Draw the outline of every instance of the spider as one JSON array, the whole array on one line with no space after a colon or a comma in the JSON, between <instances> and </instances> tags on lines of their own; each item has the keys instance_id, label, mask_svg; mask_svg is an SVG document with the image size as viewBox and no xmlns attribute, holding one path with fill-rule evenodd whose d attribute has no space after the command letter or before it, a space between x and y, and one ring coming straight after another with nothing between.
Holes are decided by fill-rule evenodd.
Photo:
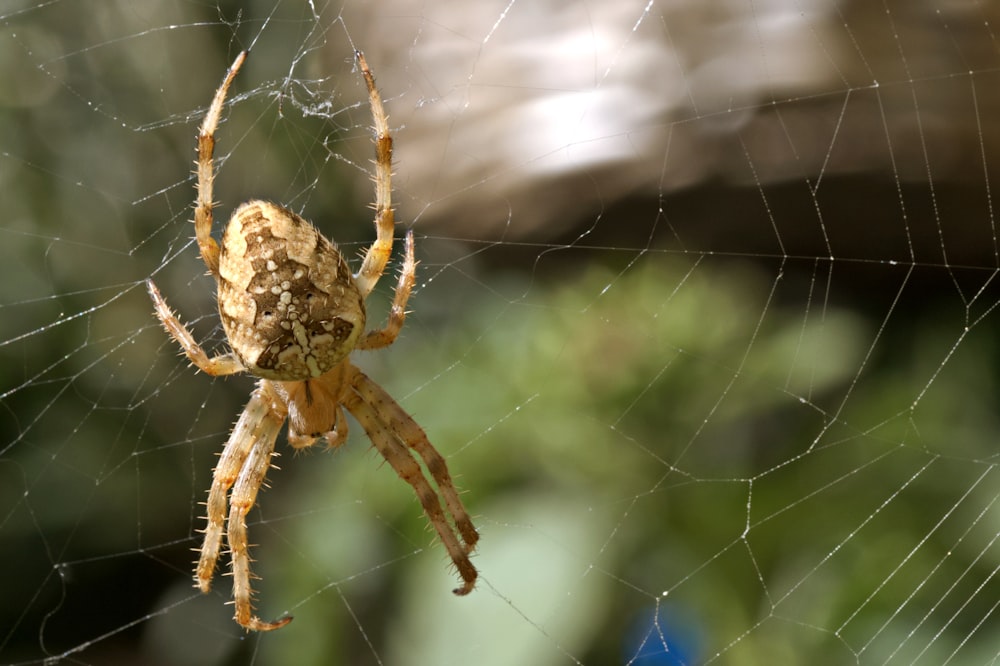
<instances>
[{"instance_id":1,"label":"spider","mask_svg":"<svg viewBox=\"0 0 1000 666\"><path fill-rule=\"evenodd\" d=\"M235 208L219 245L212 237L214 136L229 87L247 57L245 50L235 59L214 96L199 130L194 226L201 257L216 282L220 317L232 352L210 357L173 313L151 279L146 281L158 318L195 367L211 376L248 372L259 379L215 466L207 504L207 523L194 578L202 592L209 592L224 532L231 556L235 620L247 630L269 631L291 622L289 615L269 623L254 615L246 518L264 481L280 428L287 419L289 444L299 450L324 438L331 449L344 443L349 432L343 409L352 414L380 454L413 489L463 581L454 594L467 595L474 587L478 574L469 559L479 536L457 493L443 457L432 446L422 428L382 388L349 361L351 351L379 349L393 344L404 322L406 304L415 280L413 232L406 234L404 260L386 326L365 332L365 301L382 274L392 253L394 222L391 198L392 141L383 105L370 70L361 51L354 52L367 88L375 133L375 225L378 237L366 252L360 269L355 275L335 245L306 220L282 206L257 199ZM436 492L414 454L422 460L437 487Z\"/></svg>"}]
</instances>

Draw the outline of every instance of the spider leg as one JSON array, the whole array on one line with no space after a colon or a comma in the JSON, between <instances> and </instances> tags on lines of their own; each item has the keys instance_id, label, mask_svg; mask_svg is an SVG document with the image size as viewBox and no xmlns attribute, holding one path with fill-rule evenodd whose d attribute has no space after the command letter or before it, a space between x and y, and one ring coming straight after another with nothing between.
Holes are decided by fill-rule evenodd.
<instances>
[{"instance_id":1,"label":"spider leg","mask_svg":"<svg viewBox=\"0 0 1000 666\"><path fill-rule=\"evenodd\" d=\"M420 455L439 488L446 505L465 543L467 552L471 552L480 537L458 495L444 459L430 443L424 431L384 389L357 369L352 384L363 401L373 407L382 422L386 424L392 432L398 433L401 440Z\"/></svg>"},{"instance_id":2,"label":"spider leg","mask_svg":"<svg viewBox=\"0 0 1000 666\"><path fill-rule=\"evenodd\" d=\"M376 448L402 479L412 486L424 510L463 580L463 585L453 591L458 595L468 594L474 587L478 574L469 558L479 536L458 496L453 484L444 459L431 445L422 429L388 394L354 366L351 382L356 391L344 399L344 405L360 423ZM410 450L415 449L424 461L436 483L445 505L464 543L460 543L442 508L441 502Z\"/></svg>"},{"instance_id":3,"label":"spider leg","mask_svg":"<svg viewBox=\"0 0 1000 666\"><path fill-rule=\"evenodd\" d=\"M233 590L235 605L235 620L247 630L268 631L280 628L292 621L292 616L286 616L274 622L265 622L253 614L250 561L246 517L255 502L257 494L264 482L280 427L285 418L277 416L270 405L262 405L265 411L256 418L257 422L252 443L233 486L230 498L230 512L228 522L228 539L232 560Z\"/></svg>"},{"instance_id":4,"label":"spider leg","mask_svg":"<svg viewBox=\"0 0 1000 666\"><path fill-rule=\"evenodd\" d=\"M201 346L195 341L193 336L190 332L171 310L152 280L147 279L146 284L158 317L172 338L180 345L190 361L202 371L209 375L216 376L228 375L244 371L242 363L231 353L210 358Z\"/></svg>"},{"instance_id":5,"label":"spider leg","mask_svg":"<svg viewBox=\"0 0 1000 666\"><path fill-rule=\"evenodd\" d=\"M365 255L361 268L354 278L363 298L366 297L372 290L383 272L391 254L394 234L394 214L391 201L392 140L388 127L387 117L372 74L364 57L359 50L355 54L367 87L374 125L376 149L375 172L375 224L377 232L377 238Z\"/></svg>"},{"instance_id":6,"label":"spider leg","mask_svg":"<svg viewBox=\"0 0 1000 666\"><path fill-rule=\"evenodd\" d=\"M399 278L387 323L384 328L369 331L359 341L355 348L362 350L378 349L392 344L395 340L404 323L406 314L405 307L415 282L415 269L413 233L409 231L406 237L404 263Z\"/></svg>"},{"instance_id":7,"label":"spider leg","mask_svg":"<svg viewBox=\"0 0 1000 666\"><path fill-rule=\"evenodd\" d=\"M258 388L253 393L231 432L213 472L213 480L207 503L206 526L195 577L198 588L205 593L209 591L220 549L226 514L228 492L238 477L251 451L261 437L261 431L272 412L264 397L262 389Z\"/></svg>"},{"instance_id":8,"label":"spider leg","mask_svg":"<svg viewBox=\"0 0 1000 666\"><path fill-rule=\"evenodd\" d=\"M213 220L213 183L214 179L213 160L215 139L214 134L219 122L222 109L230 85L246 59L247 52L243 51L235 59L218 89L199 130L198 145L197 175L198 179L195 212L195 231L202 258L211 275L219 276L219 244L210 236Z\"/></svg>"},{"instance_id":9,"label":"spider leg","mask_svg":"<svg viewBox=\"0 0 1000 666\"><path fill-rule=\"evenodd\" d=\"M233 561L234 595L236 602L236 621L249 630L268 630L278 628L291 621L290 616L273 623L263 622L252 615L248 545L245 518L264 479L281 425L284 421L284 415L265 381L260 383L235 425L216 466L207 504L207 524L194 579L203 593L209 591L220 548L226 516L227 494L232 487L231 507L228 538Z\"/></svg>"}]
</instances>

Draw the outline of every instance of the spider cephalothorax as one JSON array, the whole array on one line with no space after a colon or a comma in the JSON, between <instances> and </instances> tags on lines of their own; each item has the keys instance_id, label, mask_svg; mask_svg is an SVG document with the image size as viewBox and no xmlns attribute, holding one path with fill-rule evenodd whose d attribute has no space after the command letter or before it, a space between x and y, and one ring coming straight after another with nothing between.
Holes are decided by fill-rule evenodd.
<instances>
[{"instance_id":1,"label":"spider cephalothorax","mask_svg":"<svg viewBox=\"0 0 1000 666\"><path fill-rule=\"evenodd\" d=\"M146 281L159 319L195 365L205 373L218 376L246 372L260 378L219 457L207 503L207 525L194 580L202 591L209 591L224 533L232 555L236 622L250 630L271 630L286 625L291 617L268 623L253 615L246 518L264 481L280 428L287 418L289 443L296 448L308 447L323 437L332 448L343 443L348 435L344 408L360 423L374 446L403 480L411 485L464 582L454 593L464 595L473 589L478 574L468 558L479 537L457 493L443 457L433 448L423 430L384 390L348 361L352 350L378 349L392 344L402 327L416 269L412 232L406 236L403 265L386 327L365 332L365 301L387 265L393 246L394 218L391 203L392 138L373 77L361 52L355 53L367 86L376 135L375 212L376 240L368 250L356 275L336 247L304 218L279 205L254 199L234 210L220 245L211 237L214 135L229 86L247 57L244 51L234 61L209 107L198 137L198 193L195 210L195 232L202 258L216 281L221 320L232 352L211 358L173 313L152 281ZM430 482L416 458L422 461L438 490Z\"/></svg>"}]
</instances>

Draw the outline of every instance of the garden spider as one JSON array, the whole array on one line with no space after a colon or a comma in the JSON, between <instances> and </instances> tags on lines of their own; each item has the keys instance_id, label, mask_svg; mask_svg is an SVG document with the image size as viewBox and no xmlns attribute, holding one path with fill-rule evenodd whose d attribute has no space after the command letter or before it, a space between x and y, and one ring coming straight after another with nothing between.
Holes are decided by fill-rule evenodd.
<instances>
[{"instance_id":1,"label":"garden spider","mask_svg":"<svg viewBox=\"0 0 1000 666\"><path fill-rule=\"evenodd\" d=\"M394 224L391 196L392 143L382 102L362 52L354 53L367 86L375 134L375 224L378 236L366 253L359 272L354 275L335 245L298 214L272 203L252 199L235 209L219 245L211 236L214 137L226 95L247 54L243 51L231 65L203 120L198 136L197 189L194 225L201 257L216 281L220 316L232 352L210 358L170 309L151 279L146 281L158 318L194 365L211 376L248 372L259 379L215 466L207 507L207 524L195 575L197 587L208 593L225 531L231 555L236 622L248 630L268 631L287 625L291 616L268 623L253 615L250 562L246 518L264 481L280 428L287 418L289 444L303 449L324 438L331 448L345 443L348 429L343 408L354 416L385 460L414 490L464 583L453 592L462 596L472 591L478 574L469 558L479 536L456 491L443 457L434 449L421 427L380 387L347 359L351 351L383 348L393 343L405 320L405 306L416 278L412 231L406 236L404 261L386 327L365 332L365 302L384 270L392 252ZM438 488L436 492L412 452L419 455ZM224 528L228 494L229 518Z\"/></svg>"}]
</instances>

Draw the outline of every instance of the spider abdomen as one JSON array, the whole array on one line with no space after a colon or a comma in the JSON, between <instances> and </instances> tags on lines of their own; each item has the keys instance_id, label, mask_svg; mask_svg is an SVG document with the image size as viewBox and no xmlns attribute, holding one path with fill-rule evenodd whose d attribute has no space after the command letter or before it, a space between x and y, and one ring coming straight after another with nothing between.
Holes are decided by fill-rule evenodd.
<instances>
[{"instance_id":1,"label":"spider abdomen","mask_svg":"<svg viewBox=\"0 0 1000 666\"><path fill-rule=\"evenodd\" d=\"M220 254L218 298L221 319L233 351L250 372L263 378L285 381L301 380L320 376L336 366L350 353L364 329L365 315L363 300L353 281L349 266L337 248L310 223L295 213L275 204L256 200L242 204L233 214L223 236Z\"/></svg>"}]
</instances>

